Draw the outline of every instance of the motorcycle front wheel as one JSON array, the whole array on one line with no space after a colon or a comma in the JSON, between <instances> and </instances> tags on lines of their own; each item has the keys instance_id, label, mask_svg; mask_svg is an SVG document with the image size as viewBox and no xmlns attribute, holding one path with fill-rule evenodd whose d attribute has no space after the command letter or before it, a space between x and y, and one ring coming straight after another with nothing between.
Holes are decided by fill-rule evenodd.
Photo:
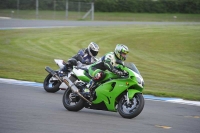
<instances>
[{"instance_id":1,"label":"motorcycle front wheel","mask_svg":"<svg viewBox=\"0 0 200 133\"><path fill-rule=\"evenodd\" d=\"M52 77L52 75L50 74L48 74L43 83L43 86L46 91L52 93L54 93L60 90L59 86L61 85L61 82L57 80L53 80Z\"/></svg>"},{"instance_id":2,"label":"motorcycle front wheel","mask_svg":"<svg viewBox=\"0 0 200 133\"><path fill-rule=\"evenodd\" d=\"M118 111L121 116L125 118L129 118L130 119L135 117L139 115L142 111L144 107L144 103L145 103L143 95L140 93L136 93L133 98L133 99L129 101L129 104L127 101L126 94L122 96L120 100L119 99L118 107Z\"/></svg>"},{"instance_id":3,"label":"motorcycle front wheel","mask_svg":"<svg viewBox=\"0 0 200 133\"><path fill-rule=\"evenodd\" d=\"M81 110L84 106L84 100L72 92L71 89L68 88L65 92L63 96L63 104L66 109L70 111L77 111Z\"/></svg>"}]
</instances>

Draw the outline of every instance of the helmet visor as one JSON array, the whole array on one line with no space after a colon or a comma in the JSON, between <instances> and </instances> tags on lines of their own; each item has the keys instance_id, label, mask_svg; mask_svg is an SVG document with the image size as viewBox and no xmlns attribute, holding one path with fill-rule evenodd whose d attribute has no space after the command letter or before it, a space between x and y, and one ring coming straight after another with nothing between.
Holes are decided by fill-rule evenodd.
<instances>
[{"instance_id":1,"label":"helmet visor","mask_svg":"<svg viewBox=\"0 0 200 133\"><path fill-rule=\"evenodd\" d=\"M124 50L122 48L121 53L122 53L126 54L130 52L126 50Z\"/></svg>"},{"instance_id":2,"label":"helmet visor","mask_svg":"<svg viewBox=\"0 0 200 133\"><path fill-rule=\"evenodd\" d=\"M127 54L122 52L121 55L123 58L127 58L126 57Z\"/></svg>"},{"instance_id":3,"label":"helmet visor","mask_svg":"<svg viewBox=\"0 0 200 133\"><path fill-rule=\"evenodd\" d=\"M124 62L126 59L126 58L128 51L124 50L123 49L120 53L121 58Z\"/></svg>"},{"instance_id":4,"label":"helmet visor","mask_svg":"<svg viewBox=\"0 0 200 133\"><path fill-rule=\"evenodd\" d=\"M98 51L93 51L95 50L90 49L91 54L94 56L96 56L98 53Z\"/></svg>"}]
</instances>

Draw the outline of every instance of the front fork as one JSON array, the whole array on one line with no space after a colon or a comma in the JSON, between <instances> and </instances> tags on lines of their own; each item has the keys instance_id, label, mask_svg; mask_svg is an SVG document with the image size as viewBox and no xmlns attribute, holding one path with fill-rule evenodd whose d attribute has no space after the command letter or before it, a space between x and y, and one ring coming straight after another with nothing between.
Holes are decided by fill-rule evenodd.
<instances>
[{"instance_id":1,"label":"front fork","mask_svg":"<svg viewBox=\"0 0 200 133\"><path fill-rule=\"evenodd\" d=\"M140 91L133 89L127 89L126 98L125 96L127 105L131 105L132 103L130 101L130 99L131 101L136 93L142 93ZM117 111L118 105L118 104L116 104L115 108Z\"/></svg>"},{"instance_id":2,"label":"front fork","mask_svg":"<svg viewBox=\"0 0 200 133\"><path fill-rule=\"evenodd\" d=\"M129 95L128 94L128 90L126 96L127 104L131 103L130 102Z\"/></svg>"},{"instance_id":3,"label":"front fork","mask_svg":"<svg viewBox=\"0 0 200 133\"><path fill-rule=\"evenodd\" d=\"M127 99L127 104L129 104L130 103L130 99L132 99L136 93L141 93L141 92L135 89L127 89L126 99L127 97L126 101Z\"/></svg>"}]
</instances>

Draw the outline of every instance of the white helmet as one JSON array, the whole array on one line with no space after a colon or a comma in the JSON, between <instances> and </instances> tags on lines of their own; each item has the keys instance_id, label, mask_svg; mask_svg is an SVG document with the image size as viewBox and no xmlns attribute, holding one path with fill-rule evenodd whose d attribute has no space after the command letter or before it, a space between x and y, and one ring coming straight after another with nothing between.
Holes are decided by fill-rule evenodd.
<instances>
[{"instance_id":1,"label":"white helmet","mask_svg":"<svg viewBox=\"0 0 200 133\"><path fill-rule=\"evenodd\" d=\"M99 48L99 47L96 43L92 42L88 45L88 51L91 57L92 56L96 56L98 54Z\"/></svg>"},{"instance_id":2,"label":"white helmet","mask_svg":"<svg viewBox=\"0 0 200 133\"><path fill-rule=\"evenodd\" d=\"M129 53L129 50L127 46L123 44L117 44L114 52L115 54L118 58L119 59L123 61L127 60L126 59L126 54Z\"/></svg>"}]
</instances>

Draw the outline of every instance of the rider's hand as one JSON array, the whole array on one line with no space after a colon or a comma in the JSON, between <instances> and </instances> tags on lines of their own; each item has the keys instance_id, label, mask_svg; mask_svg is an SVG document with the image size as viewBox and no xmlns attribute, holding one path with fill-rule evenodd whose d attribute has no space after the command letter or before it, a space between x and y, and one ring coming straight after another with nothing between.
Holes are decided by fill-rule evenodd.
<instances>
[{"instance_id":1,"label":"rider's hand","mask_svg":"<svg viewBox=\"0 0 200 133\"><path fill-rule=\"evenodd\" d=\"M114 69L113 72L118 75L121 76L127 76L128 74L128 73L124 71L120 71L116 69Z\"/></svg>"},{"instance_id":2,"label":"rider's hand","mask_svg":"<svg viewBox=\"0 0 200 133\"><path fill-rule=\"evenodd\" d=\"M122 75L123 76L128 76L128 72L124 71Z\"/></svg>"},{"instance_id":3,"label":"rider's hand","mask_svg":"<svg viewBox=\"0 0 200 133\"><path fill-rule=\"evenodd\" d=\"M91 63L87 61L85 61L86 66L87 65L90 65Z\"/></svg>"},{"instance_id":4,"label":"rider's hand","mask_svg":"<svg viewBox=\"0 0 200 133\"><path fill-rule=\"evenodd\" d=\"M123 72L121 71L117 71L116 74L120 76L123 76Z\"/></svg>"},{"instance_id":5,"label":"rider's hand","mask_svg":"<svg viewBox=\"0 0 200 133\"><path fill-rule=\"evenodd\" d=\"M127 72L119 71L119 74L117 75L122 76L127 76L129 74Z\"/></svg>"}]
</instances>

